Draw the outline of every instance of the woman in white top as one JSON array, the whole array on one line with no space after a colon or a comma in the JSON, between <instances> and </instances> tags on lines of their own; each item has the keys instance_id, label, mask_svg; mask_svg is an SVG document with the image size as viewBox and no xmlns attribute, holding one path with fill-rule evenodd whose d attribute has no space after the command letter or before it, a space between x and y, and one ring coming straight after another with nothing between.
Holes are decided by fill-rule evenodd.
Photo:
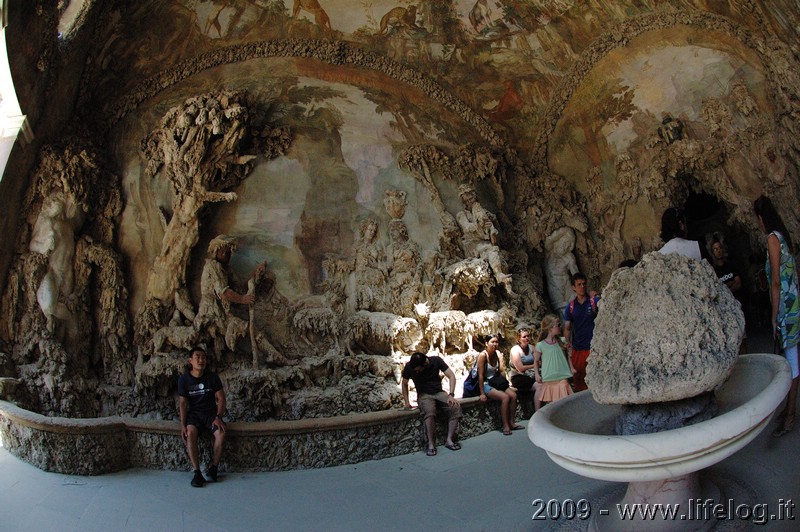
<instances>
[{"instance_id":1,"label":"woman in white top","mask_svg":"<svg viewBox=\"0 0 800 532\"><path fill-rule=\"evenodd\" d=\"M687 235L687 227L684 213L673 207L671 207L664 211L661 221L661 238L666 244L658 251L662 254L676 253L691 258L698 260L702 259L700 248L698 242L685 239Z\"/></svg>"},{"instance_id":2,"label":"woman in white top","mask_svg":"<svg viewBox=\"0 0 800 532\"><path fill-rule=\"evenodd\" d=\"M491 334L484 337L485 349L478 356L476 363L478 375L478 388L480 392L480 399L483 403L490 399L501 402L500 410L504 435L511 435L511 430L517 430L525 428L515 423L515 417L517 405L516 391L506 380L501 390L489 383L491 378L498 374L504 377L506 372L502 353L497 349L499 344L499 335Z\"/></svg>"}]
</instances>

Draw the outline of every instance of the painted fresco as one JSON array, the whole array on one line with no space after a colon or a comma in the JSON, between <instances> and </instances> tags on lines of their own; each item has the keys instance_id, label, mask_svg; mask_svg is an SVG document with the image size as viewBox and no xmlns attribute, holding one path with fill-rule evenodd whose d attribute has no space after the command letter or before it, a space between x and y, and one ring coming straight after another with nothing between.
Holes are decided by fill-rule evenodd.
<instances>
[{"instance_id":1,"label":"painted fresco","mask_svg":"<svg viewBox=\"0 0 800 532\"><path fill-rule=\"evenodd\" d=\"M187 58L217 46L256 39L308 38L343 39L398 61L419 66L503 131L515 130L513 137L520 146L532 141L536 131L529 131L523 124L537 119L571 63L579 57L580 49L573 48L578 36L596 29L596 16L586 11L582 3L567 1L538 2L485 0L429 1L388 0L357 2L342 0L303 1L283 0L228 2L183 0L172 2L141 2L131 13L134 20L145 26L172 20L168 41L159 41L152 34L136 49L127 48L114 27L110 28L104 55L98 58L100 87L105 77L109 83L127 80L129 89L136 80L104 56L113 55L121 65L133 63L141 76L153 75L163 63ZM614 17L625 17L625 12L599 1L597 7L605 9ZM647 2L642 2L642 12L648 12ZM126 32L137 31L127 25Z\"/></svg>"},{"instance_id":2,"label":"painted fresco","mask_svg":"<svg viewBox=\"0 0 800 532\"><path fill-rule=\"evenodd\" d=\"M764 112L769 111L761 62L742 46L719 35L678 27L641 36L622 48L610 53L586 76L565 110L551 142L549 163L554 172L572 180L584 194L588 190L590 169L599 165L606 186L614 182L616 170L613 162L622 154L646 151L648 139L657 134L666 118L682 122L686 137L701 135L703 103L708 99L729 99L734 86L745 87ZM746 124L745 116L737 115L734 124L741 126Z\"/></svg>"},{"instance_id":3,"label":"painted fresco","mask_svg":"<svg viewBox=\"0 0 800 532\"><path fill-rule=\"evenodd\" d=\"M412 198L406 219L410 238L421 246L424 255L432 253L441 224L428 199L429 193L406 171L399 168L396 160L403 146L429 141L446 147L469 139L469 132L453 127L458 124L446 111L423 105L420 97L407 89L401 91L380 76L352 75L360 85L347 84L342 72L328 72L327 80L305 77L311 73L322 74L326 67L306 60L256 60L247 65L214 69L172 90L175 95L218 85L223 78L225 85L245 90L268 102L270 115L263 118L289 126L296 132L292 147L284 157L256 164L250 176L237 191L240 200L218 207L206 231L205 242L219 232L239 236L243 250L233 263L234 271L243 276L264 259L274 264L281 292L294 298L317 292L324 276L321 265L325 255L351 249L360 220L370 216L382 221L380 240L388 243L388 219L382 206L386 189L400 189ZM128 192L124 217L133 221L149 211L157 219L159 210L169 209L171 194L158 179L143 183L140 172L127 173L124 182ZM125 248L133 257L133 272L138 272L133 286L143 286L148 266L157 252L161 233L146 234L122 229ZM168 94L163 101L141 117L132 118L120 128L120 141L129 151L120 155L131 162L131 169L143 164L138 148L144 129L156 120L155 114L172 104ZM443 182L439 186L453 213L459 209L455 183ZM134 289L133 307L141 302L142 292ZM269 76L269 72L281 71L281 77ZM138 125L129 129L128 122Z\"/></svg>"}]
</instances>

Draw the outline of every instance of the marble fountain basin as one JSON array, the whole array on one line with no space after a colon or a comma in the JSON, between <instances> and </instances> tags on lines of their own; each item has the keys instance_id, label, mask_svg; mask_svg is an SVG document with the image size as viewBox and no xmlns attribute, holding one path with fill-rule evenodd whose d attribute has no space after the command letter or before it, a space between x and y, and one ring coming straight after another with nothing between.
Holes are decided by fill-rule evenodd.
<instances>
[{"instance_id":1,"label":"marble fountain basin","mask_svg":"<svg viewBox=\"0 0 800 532\"><path fill-rule=\"evenodd\" d=\"M749 443L763 430L786 395L791 383L790 368L784 357L770 354L749 354L738 357L729 378L715 393L720 413L712 419L689 426L650 434L619 436L614 433L616 418L622 411L622 406L596 403L590 391L584 391L543 407L530 419L528 436L534 444L544 449L552 460L563 468L586 477L615 482L646 482L674 478L698 471L725 459Z\"/></svg>"}]
</instances>

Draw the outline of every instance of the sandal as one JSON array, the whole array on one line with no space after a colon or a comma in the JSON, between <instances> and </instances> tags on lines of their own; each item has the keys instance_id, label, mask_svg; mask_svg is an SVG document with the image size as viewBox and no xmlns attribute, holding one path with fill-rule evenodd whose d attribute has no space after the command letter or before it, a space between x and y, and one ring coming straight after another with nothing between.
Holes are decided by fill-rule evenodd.
<instances>
[{"instance_id":1,"label":"sandal","mask_svg":"<svg viewBox=\"0 0 800 532\"><path fill-rule=\"evenodd\" d=\"M523 430L525 427L521 425L517 424L516 424L510 428L513 430Z\"/></svg>"},{"instance_id":2,"label":"sandal","mask_svg":"<svg viewBox=\"0 0 800 532\"><path fill-rule=\"evenodd\" d=\"M505 429L502 431L503 435L511 435L512 433L512 431L507 429Z\"/></svg>"},{"instance_id":3,"label":"sandal","mask_svg":"<svg viewBox=\"0 0 800 532\"><path fill-rule=\"evenodd\" d=\"M457 442L455 442L451 445L446 444L445 447L450 450L453 451L457 451L461 449L461 445Z\"/></svg>"},{"instance_id":4,"label":"sandal","mask_svg":"<svg viewBox=\"0 0 800 532\"><path fill-rule=\"evenodd\" d=\"M784 417L781 423L772 433L772 437L780 437L792 431L794 425L795 417L793 414L788 416Z\"/></svg>"},{"instance_id":5,"label":"sandal","mask_svg":"<svg viewBox=\"0 0 800 532\"><path fill-rule=\"evenodd\" d=\"M435 448L428 448L426 452L426 455L429 456L436 456L437 454L437 449Z\"/></svg>"}]
</instances>

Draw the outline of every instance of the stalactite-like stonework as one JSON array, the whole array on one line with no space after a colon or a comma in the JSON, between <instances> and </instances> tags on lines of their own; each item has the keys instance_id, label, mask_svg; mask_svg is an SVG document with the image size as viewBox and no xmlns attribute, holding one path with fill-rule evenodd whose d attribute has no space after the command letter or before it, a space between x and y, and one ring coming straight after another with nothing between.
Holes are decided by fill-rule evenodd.
<instances>
[{"instance_id":1,"label":"stalactite-like stonework","mask_svg":"<svg viewBox=\"0 0 800 532\"><path fill-rule=\"evenodd\" d=\"M84 396L91 396L99 383L126 386L132 385L134 358L131 353L127 293L120 256L113 246L117 221L122 208L118 178L108 172L104 159L88 141L71 140L61 145L50 145L43 148L26 201L27 216L18 249L18 258L12 267L3 300L3 340L14 347L11 354L25 389L20 395L23 402L42 412L78 416L96 415L99 407L94 401L87 401Z\"/></svg>"},{"instance_id":2,"label":"stalactite-like stonework","mask_svg":"<svg viewBox=\"0 0 800 532\"><path fill-rule=\"evenodd\" d=\"M203 54L185 43L155 59L140 51L118 56L142 61L118 82L108 65L128 44L123 30L101 32L107 40L87 61L99 70L82 78L86 107L79 112L85 120L99 117L94 135L119 142L118 164L125 169L124 194L88 142L45 149L26 203L27 214L4 298L0 333L12 353L0 357L0 369L24 380L22 402L42 412L90 415L103 411L174 417L174 379L189 345L205 342L229 388L231 418L243 420L329 416L399 406L397 371L412 350L436 349L461 376L468 367L474 337L499 330L509 338L520 321L529 326L551 307L562 306L565 274L583 268L597 289L622 260L659 247L656 231L630 238L625 233L645 208L657 212L684 201L693 192L707 192L727 207L728 221L756 236L749 195L764 192L773 197L793 233L800 229L796 208L800 76L790 46L733 21L763 21L767 13L756 1L723 3L733 19L687 8L703 2L668 2L611 3L539 2L523 11L520 29L501 31L499 14L490 21L498 35L440 24L441 36L421 22L387 18L377 34L361 27L348 36L336 29L335 11L328 21L283 16L284 3L272 1L258 20L287 24L287 31L238 34L237 18L223 36L221 10L260 9L264 3L218 2L217 18L196 25L197 2L172 2L163 12L190 15L164 26L177 34L130 37L143 50L190 35ZM590 164L577 176L550 166L558 129L590 74L616 49L638 47L635 37L672 28L682 36L701 27L738 51L757 72L721 96L704 98L696 118L658 128L634 124L635 146ZM203 302L198 243L217 236L214 229L257 242L247 259L271 260L248 287L256 303L235 308L236 331L195 321L198 289ZM245 202L225 209L240 194L287 193L295 176L308 191L297 226L293 204ZM117 99L87 89L94 77L127 87L169 64ZM124 222L125 237L117 237L124 197L145 213ZM134 18L147 9L111 6L106 13ZM765 176L747 191L736 178L748 172ZM117 249L142 243L141 257L123 257ZM424 7L447 10L455 3L431 1L417 7L424 20ZM53 47L40 52L42 70L53 65ZM303 278L283 294L279 276ZM565 61L547 59L548 46L565 53ZM302 39L258 40L266 35L304 35ZM515 73L514 61L543 63ZM286 72L254 72L275 62ZM308 212L324 207L325 217L309 220ZM318 254L292 253L298 242ZM637 87L626 87L622 104L628 104ZM767 89L747 85L764 74ZM255 169L267 184L246 181ZM655 9L664 9L628 19L626 13ZM134 161L130 139L142 142ZM386 127L370 141L375 123ZM213 23L220 27L217 38L208 35ZM454 12L438 19L458 23ZM267 115L274 125L254 125ZM126 284L137 290L129 299Z\"/></svg>"}]
</instances>

